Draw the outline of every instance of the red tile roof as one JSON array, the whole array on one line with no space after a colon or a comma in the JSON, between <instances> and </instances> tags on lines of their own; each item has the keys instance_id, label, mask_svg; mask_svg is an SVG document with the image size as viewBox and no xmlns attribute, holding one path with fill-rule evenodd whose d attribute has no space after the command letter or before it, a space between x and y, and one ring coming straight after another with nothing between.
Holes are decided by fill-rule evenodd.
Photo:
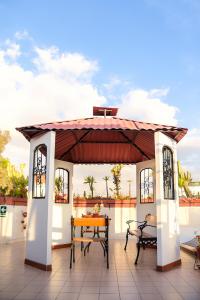
<instances>
[{"instance_id":1,"label":"red tile roof","mask_svg":"<svg viewBox=\"0 0 200 300\"><path fill-rule=\"evenodd\" d=\"M59 122L48 123L23 127L16 129L20 132L29 140L37 135L50 130L56 131L56 151L55 156L56 158L77 163L115 163L119 162L124 163L133 163L154 158L154 132L159 131L167 135L178 142L182 139L187 132L187 128L182 128L171 126L141 122L113 117L108 118L95 117L89 118Z\"/></svg>"}]
</instances>

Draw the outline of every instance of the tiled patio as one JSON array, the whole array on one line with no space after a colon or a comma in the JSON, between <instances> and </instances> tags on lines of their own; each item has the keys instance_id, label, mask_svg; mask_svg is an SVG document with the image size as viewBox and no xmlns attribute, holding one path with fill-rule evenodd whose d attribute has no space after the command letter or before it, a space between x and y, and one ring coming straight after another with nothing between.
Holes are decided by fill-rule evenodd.
<instances>
[{"instance_id":1,"label":"tiled patio","mask_svg":"<svg viewBox=\"0 0 200 300\"><path fill-rule=\"evenodd\" d=\"M53 272L44 272L24 265L24 243L18 243L0 246L0 299L27 299L37 299L44 300L48 299L85 300L126 300L144 299L155 300L157 299L172 300L184 299L189 300L200 300L200 271L193 270L193 258L187 254L182 252L182 266L169 272L161 273L155 271L155 258L156 250L149 249L142 251L138 266L134 266L133 261L135 254L135 246L134 241L130 241L127 252L123 250L124 241L112 241L110 244L110 269L107 271L101 247L98 245L92 245L90 252L85 258L80 253L80 249L77 249L76 254L77 261L72 270L69 269L69 249L53 250Z\"/></svg>"}]
</instances>

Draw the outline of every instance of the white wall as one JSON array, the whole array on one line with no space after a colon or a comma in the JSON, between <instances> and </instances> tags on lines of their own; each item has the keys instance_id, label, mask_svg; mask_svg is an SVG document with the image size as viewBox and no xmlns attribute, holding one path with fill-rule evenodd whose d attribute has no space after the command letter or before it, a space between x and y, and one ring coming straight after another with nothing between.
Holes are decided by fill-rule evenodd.
<instances>
[{"instance_id":1,"label":"white wall","mask_svg":"<svg viewBox=\"0 0 200 300\"><path fill-rule=\"evenodd\" d=\"M155 167L155 160L150 160L142 162L136 164L136 183L137 189L136 187L137 195L136 193L137 207L136 205L137 214L136 212L138 222L139 221L144 221L145 217L148 213L153 214L151 215L156 216L156 199L155 195L156 189ZM153 171L153 175L154 193L154 203L140 203L140 172L146 168L151 168ZM147 232L153 235L154 236L156 236L156 229L148 227L146 229L145 227L145 232Z\"/></svg>"},{"instance_id":2,"label":"white wall","mask_svg":"<svg viewBox=\"0 0 200 300\"><path fill-rule=\"evenodd\" d=\"M0 243L5 243L21 241L25 240L26 229L25 231L23 228L23 224L20 222L24 219L22 215L22 212L26 212L27 208L26 206L21 206L7 205L7 212L5 217L0 217Z\"/></svg>"},{"instance_id":3,"label":"white wall","mask_svg":"<svg viewBox=\"0 0 200 300\"><path fill-rule=\"evenodd\" d=\"M200 207L194 206L192 207L180 207L179 210L179 214L180 234L180 241L182 242L186 242L192 239L196 234L200 235Z\"/></svg>"},{"instance_id":4,"label":"white wall","mask_svg":"<svg viewBox=\"0 0 200 300\"><path fill-rule=\"evenodd\" d=\"M0 243L5 243L21 241L25 240L26 230L23 230L21 222L23 218L21 213L27 210L27 206L16 206L8 205L7 208L8 214L7 212L6 217L0 218ZM180 241L185 242L191 240L194 236L196 231L200 235L200 207L180 207L179 210L180 234ZM129 219L133 219L136 220L136 208L132 207L130 208L116 208L116 214L115 212L115 208L104 208L103 212L110 216L112 220L115 220L115 216L118 215L119 221L116 221L116 230L115 225L111 220L110 235L110 239L114 238L125 239L125 235L127 226L125 222ZM84 208L78 207L73 209L73 216L80 216L86 213L87 210L91 210L93 208ZM66 233L66 240L57 241L57 239L53 240L53 244L64 243L69 241L70 237L69 235L67 239L67 234L64 228L63 226L62 229L64 231L63 235ZM56 206L61 207L58 203L53 206L53 211ZM66 228L70 229L69 222ZM64 215L66 209L64 204ZM123 217L119 219L119 215L122 215Z\"/></svg>"},{"instance_id":5,"label":"white wall","mask_svg":"<svg viewBox=\"0 0 200 300\"><path fill-rule=\"evenodd\" d=\"M71 221L73 202L73 163L66 162L58 160L55 160L55 172L57 168L63 168L68 170L69 172L69 204L61 204L55 203L54 199L53 201L53 207L52 228L52 244L54 245L70 243L71 241Z\"/></svg>"},{"instance_id":6,"label":"white wall","mask_svg":"<svg viewBox=\"0 0 200 300\"><path fill-rule=\"evenodd\" d=\"M27 231L26 254L26 259L46 265L51 265L51 255L52 233L52 205L53 201L54 181L54 167L55 145L55 132L51 131L32 139L30 143L30 152L29 175L29 181L28 204L28 222ZM47 160L46 183L46 194L44 199L38 199L32 198L32 185L33 163L33 157L34 149L41 144L45 144L47 147Z\"/></svg>"},{"instance_id":7,"label":"white wall","mask_svg":"<svg viewBox=\"0 0 200 300\"><path fill-rule=\"evenodd\" d=\"M157 215L157 237L158 241L157 246L157 266L164 266L180 259L180 249L178 215L179 202L178 195L178 186L177 165L177 161L176 142L170 138L159 132L154 133L155 141L155 152L156 174L156 193ZM173 152L174 170L174 176L175 198L174 200L168 200L164 199L163 182L163 165L162 150L165 145L169 147Z\"/></svg>"}]
</instances>

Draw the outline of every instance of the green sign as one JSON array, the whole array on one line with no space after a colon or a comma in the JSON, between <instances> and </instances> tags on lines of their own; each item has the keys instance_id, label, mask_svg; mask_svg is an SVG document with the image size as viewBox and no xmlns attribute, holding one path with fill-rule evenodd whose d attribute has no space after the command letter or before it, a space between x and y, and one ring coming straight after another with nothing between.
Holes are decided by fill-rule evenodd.
<instances>
[{"instance_id":1,"label":"green sign","mask_svg":"<svg viewBox=\"0 0 200 300\"><path fill-rule=\"evenodd\" d=\"M7 210L7 206L3 205L0 205L0 217L5 217L6 215Z\"/></svg>"}]
</instances>

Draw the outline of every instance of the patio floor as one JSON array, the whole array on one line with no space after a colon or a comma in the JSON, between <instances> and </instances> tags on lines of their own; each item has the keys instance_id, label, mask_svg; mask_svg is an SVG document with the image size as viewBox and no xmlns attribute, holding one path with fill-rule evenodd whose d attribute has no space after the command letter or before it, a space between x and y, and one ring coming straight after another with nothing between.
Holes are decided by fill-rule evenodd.
<instances>
[{"instance_id":1,"label":"patio floor","mask_svg":"<svg viewBox=\"0 0 200 300\"><path fill-rule=\"evenodd\" d=\"M90 253L85 258L80 253L80 249L77 248L76 255L77 260L72 270L69 269L69 249L61 249L53 251L53 272L46 272L24 265L24 243L16 243L0 246L0 299L18 299L22 300L37 299L44 300L48 299L85 300L133 300L137 299L154 300L160 299L169 300L177 300L179 299L194 300L200 299L200 271L193 270L193 265L194 259L189 255L182 252L182 266L170 271L163 273L155 272L156 258L156 249L151 249L141 250L141 254L137 268L133 262L135 255L135 242L132 240L129 242L127 252L123 251L124 241L116 240L110 242L110 269L106 270L106 265L100 245L91 245Z\"/></svg>"}]
</instances>

